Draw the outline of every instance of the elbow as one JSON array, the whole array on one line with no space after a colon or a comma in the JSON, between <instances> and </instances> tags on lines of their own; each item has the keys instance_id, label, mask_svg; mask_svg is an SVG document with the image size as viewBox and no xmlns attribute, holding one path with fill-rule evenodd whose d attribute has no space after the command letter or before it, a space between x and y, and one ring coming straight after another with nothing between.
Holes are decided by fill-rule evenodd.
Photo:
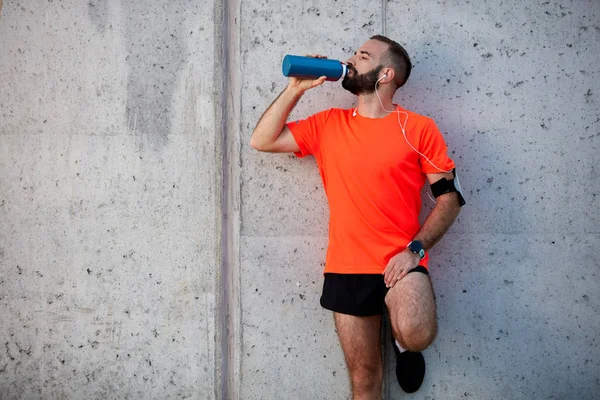
<instances>
[{"instance_id":1,"label":"elbow","mask_svg":"<svg viewBox=\"0 0 600 400\"><path fill-rule=\"evenodd\" d=\"M267 152L269 151L267 147L263 144L255 140L251 139L250 143L250 147L254 149L255 150L262 152Z\"/></svg>"},{"instance_id":2,"label":"elbow","mask_svg":"<svg viewBox=\"0 0 600 400\"><path fill-rule=\"evenodd\" d=\"M257 136L253 131L253 135L251 136L250 143L250 147L258 151L265 152L269 152L269 148L268 143L266 143L257 138Z\"/></svg>"},{"instance_id":3,"label":"elbow","mask_svg":"<svg viewBox=\"0 0 600 400\"><path fill-rule=\"evenodd\" d=\"M263 147L260 143L260 142L255 139L254 134L253 134L250 140L250 147L258 151L263 151Z\"/></svg>"}]
</instances>

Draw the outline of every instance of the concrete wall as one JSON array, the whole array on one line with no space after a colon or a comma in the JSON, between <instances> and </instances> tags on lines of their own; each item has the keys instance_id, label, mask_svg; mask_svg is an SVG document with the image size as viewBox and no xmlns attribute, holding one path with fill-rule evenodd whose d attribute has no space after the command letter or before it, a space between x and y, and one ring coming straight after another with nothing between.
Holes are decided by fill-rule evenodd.
<instances>
[{"instance_id":1,"label":"concrete wall","mask_svg":"<svg viewBox=\"0 0 600 400\"><path fill-rule=\"evenodd\" d=\"M218 351L215 333L220 217L219 121L215 119L216 86L213 61L216 6L210 2L112 1L5 2L0 20L0 340L0 399L189 398L214 398Z\"/></svg>"},{"instance_id":2,"label":"concrete wall","mask_svg":"<svg viewBox=\"0 0 600 400\"><path fill-rule=\"evenodd\" d=\"M425 353L428 370L422 390L411 396L402 393L394 379L394 357L386 357L385 398L592 399L600 392L599 302L599 181L596 176L600 135L599 88L600 4L594 0L565 2L308 1L277 4L253 0L216 2L188 1L5 2L0 19L0 305L0 398L167 398L314 399L348 398L350 390L331 315L318 305L327 239L327 206L314 160L258 153L248 148L249 136L260 115L286 85L279 66L284 54L320 53L344 60L371 35L383 32L406 46L415 65L411 79L395 98L405 107L435 118L458 165L467 203L456 224L432 252L431 273L437 296L440 331L437 341ZM334 82L307 93L291 115L300 118L327 107L351 107L354 99ZM431 204L425 195L425 215Z\"/></svg>"}]
</instances>

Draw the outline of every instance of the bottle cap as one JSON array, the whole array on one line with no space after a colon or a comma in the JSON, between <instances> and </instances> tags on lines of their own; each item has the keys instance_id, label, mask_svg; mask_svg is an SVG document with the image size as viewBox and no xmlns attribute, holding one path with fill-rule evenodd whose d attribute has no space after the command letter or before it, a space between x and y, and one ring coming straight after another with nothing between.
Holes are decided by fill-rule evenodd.
<instances>
[{"instance_id":1,"label":"bottle cap","mask_svg":"<svg viewBox=\"0 0 600 400\"><path fill-rule=\"evenodd\" d=\"M341 77L342 79L347 75L348 71L348 67L345 63L341 63L342 67L342 73Z\"/></svg>"}]
</instances>

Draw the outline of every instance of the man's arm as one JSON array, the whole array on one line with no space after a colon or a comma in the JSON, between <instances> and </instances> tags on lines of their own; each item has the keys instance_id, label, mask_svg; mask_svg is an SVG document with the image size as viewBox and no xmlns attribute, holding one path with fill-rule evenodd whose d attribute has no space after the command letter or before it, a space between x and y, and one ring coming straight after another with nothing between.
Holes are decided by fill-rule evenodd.
<instances>
[{"instance_id":1,"label":"man's arm","mask_svg":"<svg viewBox=\"0 0 600 400\"><path fill-rule=\"evenodd\" d=\"M288 86L267 109L260 119L253 132L250 142L251 147L257 150L267 152L298 152L300 149L289 129L285 125L289 115L292 110L305 91L320 85L325 81L326 77L323 76L315 80L294 78L290 78ZM318 59L326 57L317 55Z\"/></svg>"},{"instance_id":2,"label":"man's arm","mask_svg":"<svg viewBox=\"0 0 600 400\"><path fill-rule=\"evenodd\" d=\"M436 200L436 204L419 231L413 239L421 242L425 250L431 249L443 236L454 222L460 211L460 206L457 193L452 192L439 196ZM439 174L427 174L428 182L432 184L443 178L450 180L454 179L453 173L441 173Z\"/></svg>"},{"instance_id":3,"label":"man's arm","mask_svg":"<svg viewBox=\"0 0 600 400\"><path fill-rule=\"evenodd\" d=\"M267 109L261 117L251 136L250 146L257 150L267 152L296 152L300 151L299 147L289 129L285 124L291 111L304 93L293 89L288 86Z\"/></svg>"},{"instance_id":4,"label":"man's arm","mask_svg":"<svg viewBox=\"0 0 600 400\"><path fill-rule=\"evenodd\" d=\"M450 192L437 197L436 204L419 231L413 239L422 242L424 249L429 250L440 240L450 227L458 215L461 207L459 203L457 192ZM414 254L411 250L405 249L390 259L389 263L383 273L386 286L392 287L401 279L413 268L419 265L420 257L418 254ZM438 174L426 174L430 184L434 183L443 178L449 179L454 179L453 173L442 173Z\"/></svg>"}]
</instances>

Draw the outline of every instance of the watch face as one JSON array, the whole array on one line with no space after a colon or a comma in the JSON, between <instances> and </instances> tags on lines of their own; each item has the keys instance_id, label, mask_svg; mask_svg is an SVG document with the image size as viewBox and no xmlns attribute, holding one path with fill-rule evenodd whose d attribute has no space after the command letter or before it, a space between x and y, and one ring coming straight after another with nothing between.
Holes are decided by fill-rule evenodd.
<instances>
[{"instance_id":1,"label":"watch face","mask_svg":"<svg viewBox=\"0 0 600 400\"><path fill-rule=\"evenodd\" d=\"M409 245L409 249L415 253L420 253L421 250L423 250L423 247L421 242L419 241L412 241Z\"/></svg>"},{"instance_id":2,"label":"watch face","mask_svg":"<svg viewBox=\"0 0 600 400\"><path fill-rule=\"evenodd\" d=\"M413 241L408 246L409 248L413 253L417 254L422 258L424 258L425 254L422 244L420 241Z\"/></svg>"}]
</instances>

